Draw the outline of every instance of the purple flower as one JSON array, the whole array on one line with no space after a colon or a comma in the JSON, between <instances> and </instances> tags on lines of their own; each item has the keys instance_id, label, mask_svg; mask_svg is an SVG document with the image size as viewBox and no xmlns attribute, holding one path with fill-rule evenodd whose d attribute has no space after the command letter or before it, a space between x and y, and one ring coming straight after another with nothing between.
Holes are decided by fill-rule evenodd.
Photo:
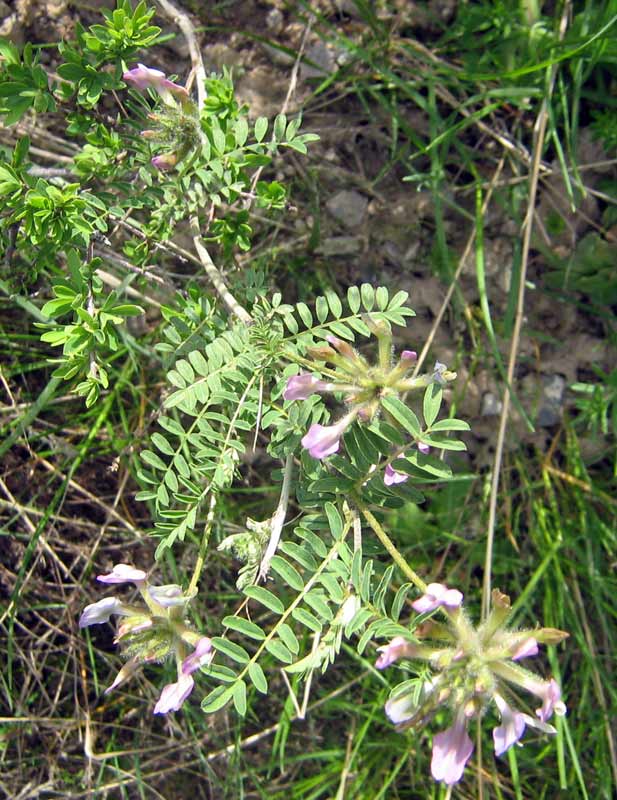
<instances>
[{"instance_id":1,"label":"purple flower","mask_svg":"<svg viewBox=\"0 0 617 800\"><path fill-rule=\"evenodd\" d=\"M493 729L493 736L495 753L498 757L504 753L514 744L519 741L523 734L526 726L526 722L530 719L527 715L513 710L500 695L495 694L494 699L500 713L502 724Z\"/></svg>"},{"instance_id":2,"label":"purple flower","mask_svg":"<svg viewBox=\"0 0 617 800\"><path fill-rule=\"evenodd\" d=\"M434 780L442 781L449 785L456 783L462 776L465 766L473 751L474 746L466 731L466 721L464 713L459 712L454 724L445 731L434 736L433 742L431 770Z\"/></svg>"},{"instance_id":3,"label":"purple flower","mask_svg":"<svg viewBox=\"0 0 617 800\"><path fill-rule=\"evenodd\" d=\"M413 644L409 642L401 636L395 636L389 644L382 646L376 649L381 653L374 667L381 670L388 667L400 658L411 657L415 649Z\"/></svg>"},{"instance_id":4,"label":"purple flower","mask_svg":"<svg viewBox=\"0 0 617 800\"><path fill-rule=\"evenodd\" d=\"M519 643L516 646L511 656L513 661L536 655L539 653L537 640L533 637L529 637L524 639Z\"/></svg>"},{"instance_id":5,"label":"purple flower","mask_svg":"<svg viewBox=\"0 0 617 800\"><path fill-rule=\"evenodd\" d=\"M413 717L417 710L417 706L413 699L412 693L404 693L388 700L385 704L385 713L393 724L397 725L407 721Z\"/></svg>"},{"instance_id":6,"label":"purple flower","mask_svg":"<svg viewBox=\"0 0 617 800\"><path fill-rule=\"evenodd\" d=\"M560 716L566 714L566 706L561 700L561 694L560 687L552 677L549 681L544 683L541 691L535 693L539 695L543 702L542 707L535 712L541 722L545 723L552 716L553 712Z\"/></svg>"},{"instance_id":7,"label":"purple flower","mask_svg":"<svg viewBox=\"0 0 617 800\"><path fill-rule=\"evenodd\" d=\"M129 615L131 611L127 609L117 597L107 597L87 606L82 613L79 620L79 627L83 628L91 625L104 623L109 621L111 614Z\"/></svg>"},{"instance_id":8,"label":"purple flower","mask_svg":"<svg viewBox=\"0 0 617 800\"><path fill-rule=\"evenodd\" d=\"M435 363L432 379L434 383L438 383L440 385L445 385L447 381L445 380L444 374L447 370L447 366L437 360Z\"/></svg>"},{"instance_id":9,"label":"purple flower","mask_svg":"<svg viewBox=\"0 0 617 800\"><path fill-rule=\"evenodd\" d=\"M323 426L316 423L312 424L307 433L301 440L303 446L313 458L322 459L338 451L341 437L355 416L357 412L353 411L331 426Z\"/></svg>"},{"instance_id":10,"label":"purple flower","mask_svg":"<svg viewBox=\"0 0 617 800\"><path fill-rule=\"evenodd\" d=\"M300 400L304 400L316 392L325 391L329 389L332 385L319 379L309 373L301 373L288 379L286 387L283 393L283 398L289 401Z\"/></svg>"},{"instance_id":11,"label":"purple flower","mask_svg":"<svg viewBox=\"0 0 617 800\"><path fill-rule=\"evenodd\" d=\"M148 588L148 594L156 603L165 608L180 606L187 604L194 597L194 593L190 596L183 594L182 588L176 584L171 584L160 586L152 586Z\"/></svg>"},{"instance_id":12,"label":"purple flower","mask_svg":"<svg viewBox=\"0 0 617 800\"><path fill-rule=\"evenodd\" d=\"M417 444L417 448L419 452L425 455L427 455L430 451L430 446L426 444L419 442Z\"/></svg>"},{"instance_id":13,"label":"purple flower","mask_svg":"<svg viewBox=\"0 0 617 800\"><path fill-rule=\"evenodd\" d=\"M177 161L177 156L173 153L169 153L153 157L151 161L152 166L159 170L164 171L171 169L176 165Z\"/></svg>"},{"instance_id":14,"label":"purple flower","mask_svg":"<svg viewBox=\"0 0 617 800\"><path fill-rule=\"evenodd\" d=\"M153 711L154 714L166 714L172 711L177 711L188 697L194 688L194 679L189 675L181 674L176 683L166 685L162 691Z\"/></svg>"},{"instance_id":15,"label":"purple flower","mask_svg":"<svg viewBox=\"0 0 617 800\"><path fill-rule=\"evenodd\" d=\"M111 573L97 576L97 580L103 583L110 584L117 584L133 582L139 585L146 580L147 576L145 572L123 563L114 566Z\"/></svg>"},{"instance_id":16,"label":"purple flower","mask_svg":"<svg viewBox=\"0 0 617 800\"><path fill-rule=\"evenodd\" d=\"M212 659L213 655L213 651L211 639L207 637L202 637L197 643L193 652L186 658L182 661L182 674L189 675L204 665L209 663Z\"/></svg>"},{"instance_id":17,"label":"purple flower","mask_svg":"<svg viewBox=\"0 0 617 800\"><path fill-rule=\"evenodd\" d=\"M385 467L384 478L384 484L387 486L394 485L406 482L410 476L406 474L396 470L389 464Z\"/></svg>"},{"instance_id":18,"label":"purple flower","mask_svg":"<svg viewBox=\"0 0 617 800\"><path fill-rule=\"evenodd\" d=\"M412 603L412 606L417 613L427 613L443 606L449 609L460 607L463 599L463 595L460 591L453 589L449 589L444 585L437 583L432 583L427 586L424 595Z\"/></svg>"},{"instance_id":19,"label":"purple flower","mask_svg":"<svg viewBox=\"0 0 617 800\"><path fill-rule=\"evenodd\" d=\"M407 362L411 365L413 363L417 360L417 355L416 351L408 350L402 350L400 357L401 362Z\"/></svg>"},{"instance_id":20,"label":"purple flower","mask_svg":"<svg viewBox=\"0 0 617 800\"><path fill-rule=\"evenodd\" d=\"M177 96L181 102L186 101L189 97L187 90L167 79L165 73L159 70L148 67L142 64L138 64L138 66L128 71L123 74L123 80L127 82L132 83L140 90L144 91L150 88L156 91L160 95L164 102L173 103L173 95Z\"/></svg>"}]
</instances>

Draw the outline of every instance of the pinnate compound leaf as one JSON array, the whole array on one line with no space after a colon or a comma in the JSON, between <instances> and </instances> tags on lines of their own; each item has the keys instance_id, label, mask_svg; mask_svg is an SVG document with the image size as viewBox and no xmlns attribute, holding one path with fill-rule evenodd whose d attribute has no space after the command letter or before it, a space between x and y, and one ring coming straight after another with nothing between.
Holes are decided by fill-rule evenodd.
<instances>
[{"instance_id":1,"label":"pinnate compound leaf","mask_svg":"<svg viewBox=\"0 0 617 800\"><path fill-rule=\"evenodd\" d=\"M201 706L202 710L206 713L213 713L223 708L232 699L235 684L228 686L217 686L203 699Z\"/></svg>"},{"instance_id":2,"label":"pinnate compound leaf","mask_svg":"<svg viewBox=\"0 0 617 800\"><path fill-rule=\"evenodd\" d=\"M261 641L265 638L266 635L262 629L256 624L244 618L230 615L223 618L222 623L225 627L240 633L249 638Z\"/></svg>"},{"instance_id":3,"label":"pinnate compound leaf","mask_svg":"<svg viewBox=\"0 0 617 800\"><path fill-rule=\"evenodd\" d=\"M400 400L395 397L387 397L382 399L382 404L385 410L406 430L414 437L419 437L421 434L421 429L419 421L414 412Z\"/></svg>"},{"instance_id":4,"label":"pinnate compound leaf","mask_svg":"<svg viewBox=\"0 0 617 800\"><path fill-rule=\"evenodd\" d=\"M248 675L253 684L258 691L263 694L267 694L268 690L268 683L262 668L257 662L251 662L248 666Z\"/></svg>"},{"instance_id":5,"label":"pinnate compound leaf","mask_svg":"<svg viewBox=\"0 0 617 800\"><path fill-rule=\"evenodd\" d=\"M278 660L283 662L286 664L290 664L293 662L293 658L289 650L282 641L276 639L268 640L265 645L266 650Z\"/></svg>"},{"instance_id":6,"label":"pinnate compound leaf","mask_svg":"<svg viewBox=\"0 0 617 800\"><path fill-rule=\"evenodd\" d=\"M236 711L241 716L245 715L247 708L247 698L246 685L243 680L238 680L233 686L233 700Z\"/></svg>"},{"instance_id":7,"label":"pinnate compound leaf","mask_svg":"<svg viewBox=\"0 0 617 800\"><path fill-rule=\"evenodd\" d=\"M257 586L249 586L244 589L244 593L246 596L259 602L267 608L275 613L281 615L284 611L284 605L273 593L263 587Z\"/></svg>"},{"instance_id":8,"label":"pinnate compound leaf","mask_svg":"<svg viewBox=\"0 0 617 800\"><path fill-rule=\"evenodd\" d=\"M212 640L212 645L217 651L222 653L240 664L246 664L250 659L249 655L243 647L222 637L214 637Z\"/></svg>"}]
</instances>

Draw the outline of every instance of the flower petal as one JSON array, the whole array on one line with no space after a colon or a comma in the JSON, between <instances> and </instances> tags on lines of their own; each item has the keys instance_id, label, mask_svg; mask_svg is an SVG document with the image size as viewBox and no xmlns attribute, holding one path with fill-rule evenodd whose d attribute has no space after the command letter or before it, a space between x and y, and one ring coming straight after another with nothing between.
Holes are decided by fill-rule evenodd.
<instances>
[{"instance_id":1,"label":"flower petal","mask_svg":"<svg viewBox=\"0 0 617 800\"><path fill-rule=\"evenodd\" d=\"M189 595L184 594L182 588L176 584L168 584L170 585L154 586L148 587L148 594L154 601L165 608L180 606L185 605L193 599L196 593Z\"/></svg>"},{"instance_id":2,"label":"flower petal","mask_svg":"<svg viewBox=\"0 0 617 800\"><path fill-rule=\"evenodd\" d=\"M385 704L384 710L391 722L396 725L404 722L412 718L415 714L418 708L414 700L412 693L404 693L388 700Z\"/></svg>"},{"instance_id":3,"label":"flower petal","mask_svg":"<svg viewBox=\"0 0 617 800\"><path fill-rule=\"evenodd\" d=\"M204 665L211 662L213 655L213 651L211 639L207 637L202 637L196 644L194 652L182 661L182 674L189 675Z\"/></svg>"},{"instance_id":4,"label":"flower petal","mask_svg":"<svg viewBox=\"0 0 617 800\"><path fill-rule=\"evenodd\" d=\"M397 636L393 638L389 644L376 648L380 655L375 664L376 668L381 670L386 668L401 658L412 657L415 647L412 643L407 641L403 636Z\"/></svg>"},{"instance_id":5,"label":"flower petal","mask_svg":"<svg viewBox=\"0 0 617 800\"><path fill-rule=\"evenodd\" d=\"M152 166L161 171L165 171L173 168L177 163L177 158L176 154L172 153L167 153L156 156L151 159Z\"/></svg>"},{"instance_id":6,"label":"flower petal","mask_svg":"<svg viewBox=\"0 0 617 800\"><path fill-rule=\"evenodd\" d=\"M396 470L389 464L385 467L384 478L384 484L387 486L394 485L406 482L410 476L402 472Z\"/></svg>"},{"instance_id":7,"label":"flower petal","mask_svg":"<svg viewBox=\"0 0 617 800\"><path fill-rule=\"evenodd\" d=\"M283 393L283 398L288 401L301 400L305 400L314 393L327 390L331 385L309 373L301 373L291 377L287 381L286 387Z\"/></svg>"},{"instance_id":8,"label":"flower petal","mask_svg":"<svg viewBox=\"0 0 617 800\"><path fill-rule=\"evenodd\" d=\"M118 598L114 597L107 597L87 606L82 613L79 620L79 627L82 628L96 624L100 624L109 621L111 614L117 614L128 615L132 612L126 608Z\"/></svg>"},{"instance_id":9,"label":"flower petal","mask_svg":"<svg viewBox=\"0 0 617 800\"><path fill-rule=\"evenodd\" d=\"M332 426L323 426L316 423L312 424L307 433L301 440L302 446L306 449L313 458L322 459L338 451L340 443L340 439L344 432L351 423L357 412L353 412L348 414Z\"/></svg>"},{"instance_id":10,"label":"flower petal","mask_svg":"<svg viewBox=\"0 0 617 800\"><path fill-rule=\"evenodd\" d=\"M527 657L537 655L539 651L538 648L538 641L533 637L528 637L519 642L515 647L511 657L514 661Z\"/></svg>"},{"instance_id":11,"label":"flower petal","mask_svg":"<svg viewBox=\"0 0 617 800\"><path fill-rule=\"evenodd\" d=\"M527 715L513 710L500 695L496 694L494 699L500 713L502 724L493 729L493 737L496 757L506 752L512 745L519 741L525 730Z\"/></svg>"},{"instance_id":12,"label":"flower petal","mask_svg":"<svg viewBox=\"0 0 617 800\"><path fill-rule=\"evenodd\" d=\"M473 751L474 746L466 731L466 721L463 713L459 713L453 725L445 731L434 736L431 766L431 772L435 780L442 781L449 785L453 784L461 779L465 766Z\"/></svg>"},{"instance_id":13,"label":"flower petal","mask_svg":"<svg viewBox=\"0 0 617 800\"><path fill-rule=\"evenodd\" d=\"M412 603L412 606L417 613L427 613L443 606L449 609L457 608L462 604L463 596L460 591L453 589L449 589L445 585L436 583L431 583L426 588L425 594Z\"/></svg>"},{"instance_id":14,"label":"flower petal","mask_svg":"<svg viewBox=\"0 0 617 800\"><path fill-rule=\"evenodd\" d=\"M542 707L536 710L536 714L542 723L546 723L548 719L552 716L553 712L560 717L566 714L566 706L561 700L561 689L553 677L545 683L543 692L539 695L543 701Z\"/></svg>"},{"instance_id":15,"label":"flower petal","mask_svg":"<svg viewBox=\"0 0 617 800\"><path fill-rule=\"evenodd\" d=\"M155 706L153 714L166 714L172 711L177 711L182 705L194 688L194 679L189 675L181 674L176 682L165 686Z\"/></svg>"},{"instance_id":16,"label":"flower petal","mask_svg":"<svg viewBox=\"0 0 617 800\"><path fill-rule=\"evenodd\" d=\"M126 564L121 563L114 566L111 573L97 576L97 581L108 584L118 584L132 582L139 584L146 580L147 574L143 571Z\"/></svg>"}]
</instances>

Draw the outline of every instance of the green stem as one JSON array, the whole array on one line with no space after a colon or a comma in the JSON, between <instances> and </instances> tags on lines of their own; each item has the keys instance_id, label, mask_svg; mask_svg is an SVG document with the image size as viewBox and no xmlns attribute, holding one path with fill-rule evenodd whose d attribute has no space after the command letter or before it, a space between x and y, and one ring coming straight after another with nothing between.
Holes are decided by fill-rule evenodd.
<instances>
[{"instance_id":1,"label":"green stem","mask_svg":"<svg viewBox=\"0 0 617 800\"><path fill-rule=\"evenodd\" d=\"M377 519L356 494L352 496L353 501L377 536L379 540L401 570L415 585L422 592L426 592L426 584L414 570L409 565L405 559L396 547Z\"/></svg>"},{"instance_id":2,"label":"green stem","mask_svg":"<svg viewBox=\"0 0 617 800\"><path fill-rule=\"evenodd\" d=\"M214 519L214 514L217 501L217 493L213 491L210 498L210 506L203 532L199 551L192 577L186 594L190 595L197 590L197 586L206 558L210 536Z\"/></svg>"}]
</instances>

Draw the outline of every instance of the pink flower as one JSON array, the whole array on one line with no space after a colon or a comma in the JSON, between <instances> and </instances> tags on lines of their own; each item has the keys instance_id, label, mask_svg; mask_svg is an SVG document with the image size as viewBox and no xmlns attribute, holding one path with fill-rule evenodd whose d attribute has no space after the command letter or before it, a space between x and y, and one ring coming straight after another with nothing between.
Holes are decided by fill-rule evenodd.
<instances>
[{"instance_id":1,"label":"pink flower","mask_svg":"<svg viewBox=\"0 0 617 800\"><path fill-rule=\"evenodd\" d=\"M424 595L412 603L412 606L417 613L427 613L443 606L449 609L457 608L462 604L463 596L460 591L453 589L449 589L444 585L436 583L431 583L427 587Z\"/></svg>"},{"instance_id":2,"label":"pink flower","mask_svg":"<svg viewBox=\"0 0 617 800\"><path fill-rule=\"evenodd\" d=\"M212 660L213 654L211 639L207 637L202 637L196 644L194 652L182 661L182 674L189 675Z\"/></svg>"},{"instance_id":3,"label":"pink flower","mask_svg":"<svg viewBox=\"0 0 617 800\"><path fill-rule=\"evenodd\" d=\"M387 486L394 485L406 482L410 476L406 474L396 470L389 464L385 467L384 478L384 484Z\"/></svg>"},{"instance_id":4,"label":"pink flower","mask_svg":"<svg viewBox=\"0 0 617 800\"><path fill-rule=\"evenodd\" d=\"M542 691L536 692L541 698L543 702L542 707L535 712L539 719L544 723L552 716L553 712L560 716L566 714L566 706L561 700L561 694L560 687L552 677L549 681L544 683Z\"/></svg>"},{"instance_id":5,"label":"pink flower","mask_svg":"<svg viewBox=\"0 0 617 800\"><path fill-rule=\"evenodd\" d=\"M462 776L465 766L473 751L474 746L466 731L466 721L464 713L459 712L454 724L445 731L433 737L433 743L431 769L434 780L442 781L449 785L456 783Z\"/></svg>"},{"instance_id":6,"label":"pink flower","mask_svg":"<svg viewBox=\"0 0 617 800\"><path fill-rule=\"evenodd\" d=\"M315 377L309 373L301 373L288 379L286 387L283 393L283 398L290 401L299 400L304 400L316 392L325 391L329 389L332 385Z\"/></svg>"},{"instance_id":7,"label":"pink flower","mask_svg":"<svg viewBox=\"0 0 617 800\"><path fill-rule=\"evenodd\" d=\"M147 576L145 572L123 563L114 566L111 573L97 576L98 581L108 584L118 584L132 582L138 585L145 581Z\"/></svg>"},{"instance_id":8,"label":"pink flower","mask_svg":"<svg viewBox=\"0 0 617 800\"><path fill-rule=\"evenodd\" d=\"M400 357L401 362L408 362L411 366L417 359L417 355L416 351L408 350L402 350Z\"/></svg>"},{"instance_id":9,"label":"pink flower","mask_svg":"<svg viewBox=\"0 0 617 800\"><path fill-rule=\"evenodd\" d=\"M177 711L188 697L194 688L194 679L189 675L181 674L176 683L166 685L162 691L153 711L154 714L166 714L172 711Z\"/></svg>"},{"instance_id":10,"label":"pink flower","mask_svg":"<svg viewBox=\"0 0 617 800\"><path fill-rule=\"evenodd\" d=\"M79 627L82 628L92 625L107 622L112 614L125 615L133 613L126 608L118 598L114 597L107 597L87 606L82 613L79 620Z\"/></svg>"},{"instance_id":11,"label":"pink flower","mask_svg":"<svg viewBox=\"0 0 617 800\"><path fill-rule=\"evenodd\" d=\"M536 655L539 653L537 640L533 637L528 637L518 644L515 648L511 656L514 661L527 657Z\"/></svg>"},{"instance_id":12,"label":"pink flower","mask_svg":"<svg viewBox=\"0 0 617 800\"><path fill-rule=\"evenodd\" d=\"M357 411L353 411L331 426L324 426L315 423L311 425L306 435L302 438L301 442L303 446L313 458L322 459L338 451L341 437L356 415Z\"/></svg>"},{"instance_id":13,"label":"pink flower","mask_svg":"<svg viewBox=\"0 0 617 800\"><path fill-rule=\"evenodd\" d=\"M495 754L499 756L506 752L512 745L519 741L523 734L526 726L526 721L531 718L520 712L515 711L509 707L505 700L499 695L495 693L494 700L499 710L502 722L501 726L493 728L493 735Z\"/></svg>"},{"instance_id":14,"label":"pink flower","mask_svg":"<svg viewBox=\"0 0 617 800\"><path fill-rule=\"evenodd\" d=\"M152 586L148 588L148 593L154 601L165 608L180 606L186 605L194 596L194 593L190 596L183 594L182 588L178 585L174 584L159 586Z\"/></svg>"},{"instance_id":15,"label":"pink flower","mask_svg":"<svg viewBox=\"0 0 617 800\"><path fill-rule=\"evenodd\" d=\"M417 706L413 700L413 695L410 693L405 693L388 700L385 704L385 713L393 724L397 725L407 721L413 717L417 710Z\"/></svg>"},{"instance_id":16,"label":"pink flower","mask_svg":"<svg viewBox=\"0 0 617 800\"><path fill-rule=\"evenodd\" d=\"M495 753L498 757L505 752L522 737L526 726L536 728L547 734L555 734L556 730L553 726L510 708L505 701L499 694L495 694L494 699L501 715L502 725L493 729L493 736Z\"/></svg>"},{"instance_id":17,"label":"pink flower","mask_svg":"<svg viewBox=\"0 0 617 800\"><path fill-rule=\"evenodd\" d=\"M413 644L409 642L401 636L395 636L389 644L382 646L376 649L381 653L374 667L381 670L388 667L400 658L411 657L415 649Z\"/></svg>"},{"instance_id":18,"label":"pink flower","mask_svg":"<svg viewBox=\"0 0 617 800\"><path fill-rule=\"evenodd\" d=\"M174 95L178 97L181 102L186 101L189 97L187 90L167 79L165 73L159 70L148 67L142 64L138 64L138 66L123 74L123 80L127 82L132 83L140 90L144 91L150 88L156 91L160 95L164 102L172 104Z\"/></svg>"},{"instance_id":19,"label":"pink flower","mask_svg":"<svg viewBox=\"0 0 617 800\"><path fill-rule=\"evenodd\" d=\"M151 160L151 164L157 169L164 171L171 169L177 164L177 156L173 153L169 153L153 157Z\"/></svg>"}]
</instances>

